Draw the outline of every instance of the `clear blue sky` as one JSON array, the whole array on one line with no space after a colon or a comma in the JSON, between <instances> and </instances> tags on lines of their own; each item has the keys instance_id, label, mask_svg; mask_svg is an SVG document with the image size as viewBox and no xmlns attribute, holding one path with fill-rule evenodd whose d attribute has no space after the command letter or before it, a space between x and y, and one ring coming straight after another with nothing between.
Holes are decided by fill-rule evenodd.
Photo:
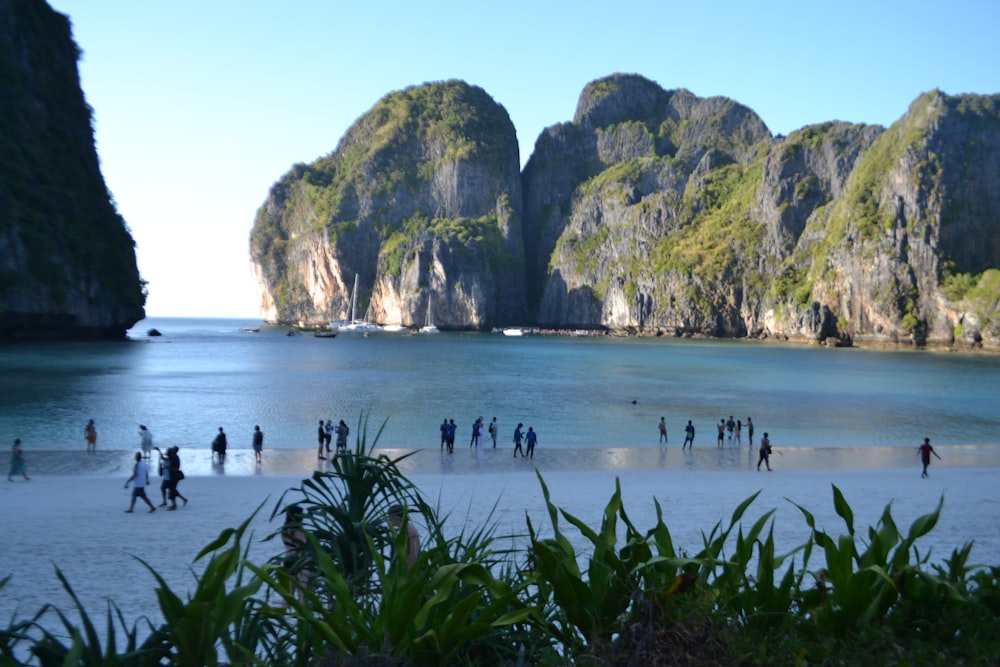
<instances>
[{"instance_id":1,"label":"clear blue sky","mask_svg":"<svg viewBox=\"0 0 1000 667\"><path fill-rule=\"evenodd\" d=\"M993 0L938 2L919 0L647 2L558 2L510 0L503 2L342 2L338 0L49 0L52 7L70 17L76 42L84 52L80 65L83 90L95 114L98 150L105 179L136 240L140 272L149 283L148 315L258 317L257 300L249 263L249 232L270 186L296 162L309 162L332 151L350 125L387 93L424 82L457 78L481 87L508 110L517 132L523 165L543 128L572 119L579 94L587 82L617 72L642 74L667 89L686 88L700 97L723 95L753 108L776 135L830 119L890 126L919 94L937 87L947 93L1000 93L1000 4Z\"/></svg>"}]
</instances>

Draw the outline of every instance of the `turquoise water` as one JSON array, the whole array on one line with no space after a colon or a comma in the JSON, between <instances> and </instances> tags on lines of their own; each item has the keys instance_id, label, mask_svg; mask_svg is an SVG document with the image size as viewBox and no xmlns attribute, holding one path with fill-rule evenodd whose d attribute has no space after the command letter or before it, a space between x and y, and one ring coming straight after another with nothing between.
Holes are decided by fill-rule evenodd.
<instances>
[{"instance_id":1,"label":"turquoise water","mask_svg":"<svg viewBox=\"0 0 1000 667\"><path fill-rule=\"evenodd\" d=\"M274 459L297 461L294 451L315 448L318 419L345 419L355 434L361 411L369 413L371 432L389 419L379 444L390 448L439 450L439 425L444 417L457 422L456 454L466 454L474 418L499 419L501 447L508 447L517 421L539 432L538 450L568 466L609 466L606 450L633 452L636 468L659 464L657 421L666 416L672 448L679 448L688 418L697 427L696 454L715 447L715 425L722 418L754 419L757 440L767 430L775 446L789 451L824 452L846 448L870 456L902 447L907 455L927 435L936 446L958 446L993 460L1000 423L1000 359L983 355L818 348L748 342L531 335L519 338L480 334L338 336L332 339L287 335L285 328L263 328L258 334L239 331L260 323L234 320L148 319L138 324L126 342L22 344L0 347L0 434L5 446L18 436L37 464L61 468L117 466L120 458L103 453L136 451L139 422L148 425L158 446L178 445L204 459L218 426L225 427L233 454L230 470L238 468L255 423L265 432L265 449L290 452ZM86 464L57 454L84 451L83 426L92 417L98 425L100 457ZM41 463L38 454L64 461ZM155 326L163 337L145 336ZM681 458L666 465L690 465Z\"/></svg>"}]
</instances>

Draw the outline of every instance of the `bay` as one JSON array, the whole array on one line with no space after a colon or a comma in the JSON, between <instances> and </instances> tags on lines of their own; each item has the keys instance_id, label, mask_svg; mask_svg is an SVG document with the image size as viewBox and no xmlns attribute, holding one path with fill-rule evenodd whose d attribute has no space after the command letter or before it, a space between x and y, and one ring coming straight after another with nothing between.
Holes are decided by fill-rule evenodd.
<instances>
[{"instance_id":1,"label":"bay","mask_svg":"<svg viewBox=\"0 0 1000 667\"><path fill-rule=\"evenodd\" d=\"M835 465L842 458L908 460L923 437L963 452L969 462L996 463L1000 358L976 354L839 349L744 341L533 335L515 338L494 334L376 335L317 338L305 333L289 337L284 327L261 327L257 334L241 330L261 326L255 321L151 318L138 323L125 342L29 343L0 346L0 436L6 444L19 436L29 457L39 454L53 470L119 471L139 445L138 424L147 424L160 448L175 444L207 461L209 444L220 425L226 429L239 466L228 463L229 472L253 469L243 464L255 423L265 432L265 449L292 468L314 463L318 420L345 420L356 437L361 414L368 417L369 441L385 421L380 447L439 451L439 425L445 417L457 423L456 451L467 450L474 418L498 419L500 447L509 454L512 430L519 421L539 432L538 450L563 466L604 467L611 452L627 452L633 467L692 464L688 459L665 464L658 443L657 422L666 416L671 449L679 449L688 418L696 427L696 456L715 447L718 420L754 418L757 440L765 430L785 453L812 452L813 466ZM99 464L61 455L84 451L83 426L91 418L99 428ZM164 334L158 338L145 335L153 327Z\"/></svg>"}]
</instances>

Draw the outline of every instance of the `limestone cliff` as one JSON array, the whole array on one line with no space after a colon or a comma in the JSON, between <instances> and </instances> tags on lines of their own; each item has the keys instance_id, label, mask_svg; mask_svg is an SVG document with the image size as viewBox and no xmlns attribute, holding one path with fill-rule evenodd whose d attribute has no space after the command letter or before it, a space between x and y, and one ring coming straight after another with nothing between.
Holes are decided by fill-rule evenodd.
<instances>
[{"instance_id":1,"label":"limestone cliff","mask_svg":"<svg viewBox=\"0 0 1000 667\"><path fill-rule=\"evenodd\" d=\"M650 333L772 337L820 341L999 348L1000 226L997 178L1000 167L1000 122L996 96L926 94L891 128L835 123L806 127L787 137L773 137L753 111L725 98L700 99L683 90L667 91L640 76L617 75L593 82L583 91L574 122L550 127L540 136L523 176L529 293L541 326L605 328Z\"/></svg>"},{"instance_id":2,"label":"limestone cliff","mask_svg":"<svg viewBox=\"0 0 1000 667\"><path fill-rule=\"evenodd\" d=\"M123 337L126 330L144 316L145 290L138 273L132 237L114 205L100 171L91 123L91 111L84 99L76 66L80 53L72 38L69 21L41 0L0 0L0 154L0 316L0 338L90 338Z\"/></svg>"},{"instance_id":3,"label":"limestone cliff","mask_svg":"<svg viewBox=\"0 0 1000 667\"><path fill-rule=\"evenodd\" d=\"M355 275L359 275L358 316L367 310L374 321L415 327L424 324L428 301L432 299L436 325L451 329L478 329L525 319L524 256L520 216L522 206L516 136L507 112L481 89L457 80L417 86L387 95L351 127L334 152L310 165L297 165L278 181L259 211L251 237L252 262L258 279L263 318L280 322L341 320L348 318Z\"/></svg>"},{"instance_id":4,"label":"limestone cliff","mask_svg":"<svg viewBox=\"0 0 1000 667\"><path fill-rule=\"evenodd\" d=\"M1000 349L1000 116L998 96L923 94L892 128L829 121L775 137L753 111L726 97L700 98L685 90L668 91L641 76L618 74L591 82L583 90L573 120L544 129L518 181L515 133L504 110L480 90L460 82L433 83L389 95L352 127L333 154L310 165L298 165L274 186L253 227L252 251L267 320L289 321L345 318L354 274L361 276L363 306L371 305L374 320L421 325L427 297L433 292L438 327L476 330L509 323L660 334L774 338L817 342Z\"/></svg>"}]
</instances>

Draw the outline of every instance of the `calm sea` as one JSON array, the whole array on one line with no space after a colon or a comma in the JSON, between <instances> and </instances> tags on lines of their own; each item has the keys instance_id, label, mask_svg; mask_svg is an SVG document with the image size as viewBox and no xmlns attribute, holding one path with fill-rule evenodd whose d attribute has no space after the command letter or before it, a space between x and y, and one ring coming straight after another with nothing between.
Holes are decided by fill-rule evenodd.
<instances>
[{"instance_id":1,"label":"calm sea","mask_svg":"<svg viewBox=\"0 0 1000 667\"><path fill-rule=\"evenodd\" d=\"M721 418L754 419L757 440L767 430L786 467L912 465L914 448L926 435L958 465L1000 465L1000 410L1000 358L968 354L830 349L754 342L532 335L516 338L493 334L398 335L286 336L288 328L264 327L255 334L241 329L260 326L256 321L161 318L140 321L126 342L19 344L0 347L0 434L4 447L20 436L32 470L59 473L124 471L139 443L138 424L147 424L158 446L179 445L187 470L221 472L210 465L209 444L220 425L228 432L231 451L225 473L255 472L248 453L254 424L265 432L266 464L283 471L315 467L316 426L320 419L346 420L355 437L362 412L369 417L369 441L385 421L380 447L421 450L411 463L418 470L470 470L485 466L512 468L511 433L519 421L539 432L538 459L556 467L747 467L756 454L746 445L716 450L716 425ZM472 422L479 416L500 423L499 451L468 450ZM439 424L447 417L458 424L455 456L441 456ZM99 457L84 457L83 427L91 417L99 429ZM694 456L680 454L684 426L690 418L697 429ZM657 422L666 416L670 446L659 448ZM158 338L145 335L153 327L164 334Z\"/></svg>"}]
</instances>

